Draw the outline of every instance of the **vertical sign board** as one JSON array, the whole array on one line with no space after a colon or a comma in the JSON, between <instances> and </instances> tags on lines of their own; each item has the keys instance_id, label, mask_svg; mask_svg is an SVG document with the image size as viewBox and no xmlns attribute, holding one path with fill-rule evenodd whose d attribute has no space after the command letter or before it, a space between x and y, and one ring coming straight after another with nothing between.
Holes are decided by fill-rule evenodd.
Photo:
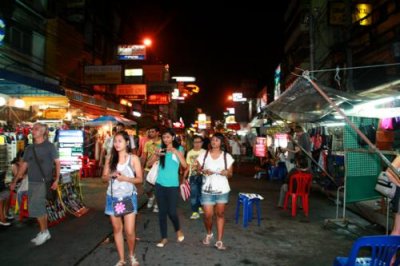
<instances>
[{"instance_id":1,"label":"vertical sign board","mask_svg":"<svg viewBox=\"0 0 400 266\"><path fill-rule=\"evenodd\" d=\"M266 143L267 141L265 137L257 137L256 140L255 150L254 152L256 157L265 157L266 155Z\"/></svg>"}]
</instances>

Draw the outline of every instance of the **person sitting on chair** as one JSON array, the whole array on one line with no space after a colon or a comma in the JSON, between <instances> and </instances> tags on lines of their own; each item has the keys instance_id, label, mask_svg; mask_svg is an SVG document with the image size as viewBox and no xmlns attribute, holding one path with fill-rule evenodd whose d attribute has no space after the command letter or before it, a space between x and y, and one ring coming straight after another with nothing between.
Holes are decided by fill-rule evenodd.
<instances>
[{"instance_id":1,"label":"person sitting on chair","mask_svg":"<svg viewBox=\"0 0 400 266\"><path fill-rule=\"evenodd\" d=\"M308 159L304 156L299 156L295 158L296 162L296 167L291 170L288 174L287 177L282 185L280 189L280 193L277 207L282 208L283 206L285 195L288 190L288 185L290 178L295 175L295 174L300 172L305 173L311 173L311 172L308 166Z\"/></svg>"}]
</instances>

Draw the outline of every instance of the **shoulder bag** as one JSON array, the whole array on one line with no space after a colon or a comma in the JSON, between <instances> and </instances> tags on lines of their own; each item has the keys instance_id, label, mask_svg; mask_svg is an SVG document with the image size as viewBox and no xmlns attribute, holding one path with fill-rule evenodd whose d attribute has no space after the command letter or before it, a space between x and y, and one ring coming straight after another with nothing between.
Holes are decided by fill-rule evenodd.
<instances>
[{"instance_id":1,"label":"shoulder bag","mask_svg":"<svg viewBox=\"0 0 400 266\"><path fill-rule=\"evenodd\" d=\"M40 172L42 176L42 179L45 185L46 191L46 199L49 201L55 201L57 198L57 190L53 190L51 187L54 181L55 180L46 180L45 175L37 156L34 144L33 145L33 153L35 161L38 166Z\"/></svg>"},{"instance_id":2,"label":"shoulder bag","mask_svg":"<svg viewBox=\"0 0 400 266\"><path fill-rule=\"evenodd\" d=\"M118 198L118 200L115 200L113 196L113 187L114 179L112 179L111 182L111 191L112 205L115 217L120 217L133 212L133 207L132 196L133 195L122 198Z\"/></svg>"},{"instance_id":3,"label":"shoulder bag","mask_svg":"<svg viewBox=\"0 0 400 266\"><path fill-rule=\"evenodd\" d=\"M390 180L385 171L382 171L379 175L375 186L375 190L382 194L382 195L391 199L393 199L395 195L396 189L396 185L390 181Z\"/></svg>"},{"instance_id":4,"label":"shoulder bag","mask_svg":"<svg viewBox=\"0 0 400 266\"><path fill-rule=\"evenodd\" d=\"M159 161L156 161L152 166L146 177L146 181L151 184L154 185L155 185L157 179L159 166Z\"/></svg>"}]
</instances>

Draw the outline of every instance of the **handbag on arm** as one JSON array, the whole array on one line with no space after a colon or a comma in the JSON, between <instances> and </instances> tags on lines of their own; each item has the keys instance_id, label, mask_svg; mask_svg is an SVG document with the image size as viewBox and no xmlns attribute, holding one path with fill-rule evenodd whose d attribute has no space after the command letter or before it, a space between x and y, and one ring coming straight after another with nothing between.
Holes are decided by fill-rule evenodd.
<instances>
[{"instance_id":1,"label":"handbag on arm","mask_svg":"<svg viewBox=\"0 0 400 266\"><path fill-rule=\"evenodd\" d=\"M45 185L46 191L46 199L49 201L55 201L57 198L57 190L50 189L54 181L52 179L48 180L46 178L44 172L40 163L37 156L34 144L33 145L33 152L35 161L38 166L40 172L42 176L42 179Z\"/></svg>"}]
</instances>

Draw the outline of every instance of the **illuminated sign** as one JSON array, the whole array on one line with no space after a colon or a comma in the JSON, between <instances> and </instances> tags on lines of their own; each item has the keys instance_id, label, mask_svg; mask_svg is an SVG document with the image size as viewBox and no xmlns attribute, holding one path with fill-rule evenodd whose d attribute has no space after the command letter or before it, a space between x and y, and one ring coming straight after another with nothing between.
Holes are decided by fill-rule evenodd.
<instances>
[{"instance_id":1,"label":"illuminated sign","mask_svg":"<svg viewBox=\"0 0 400 266\"><path fill-rule=\"evenodd\" d=\"M170 100L170 98L168 94L151 94L153 95L149 95L147 99L147 104L152 105L165 105L169 104Z\"/></svg>"},{"instance_id":2,"label":"illuminated sign","mask_svg":"<svg viewBox=\"0 0 400 266\"><path fill-rule=\"evenodd\" d=\"M232 93L232 100L235 102L241 102L248 101L246 100L248 99L243 97L243 93Z\"/></svg>"},{"instance_id":3,"label":"illuminated sign","mask_svg":"<svg viewBox=\"0 0 400 266\"><path fill-rule=\"evenodd\" d=\"M254 153L256 157L265 157L266 155L266 149L267 139L264 137L257 137L256 140L255 151Z\"/></svg>"},{"instance_id":4,"label":"illuminated sign","mask_svg":"<svg viewBox=\"0 0 400 266\"><path fill-rule=\"evenodd\" d=\"M356 7L353 14L353 22L359 22L359 25L364 26L368 26L372 24L372 17L370 16L372 9L372 4L360 3L355 5L357 6Z\"/></svg>"},{"instance_id":5,"label":"illuminated sign","mask_svg":"<svg viewBox=\"0 0 400 266\"><path fill-rule=\"evenodd\" d=\"M125 69L124 74L126 76L143 76L143 69L141 68L135 68L133 69Z\"/></svg>"},{"instance_id":6,"label":"illuminated sign","mask_svg":"<svg viewBox=\"0 0 400 266\"><path fill-rule=\"evenodd\" d=\"M146 58L146 46L144 45L118 45L117 55L119 60L145 60Z\"/></svg>"},{"instance_id":7,"label":"illuminated sign","mask_svg":"<svg viewBox=\"0 0 400 266\"><path fill-rule=\"evenodd\" d=\"M117 85L116 90L116 95L125 98L129 100L142 100L146 99L147 91L147 85L145 84L124 84L122 85Z\"/></svg>"}]
</instances>

